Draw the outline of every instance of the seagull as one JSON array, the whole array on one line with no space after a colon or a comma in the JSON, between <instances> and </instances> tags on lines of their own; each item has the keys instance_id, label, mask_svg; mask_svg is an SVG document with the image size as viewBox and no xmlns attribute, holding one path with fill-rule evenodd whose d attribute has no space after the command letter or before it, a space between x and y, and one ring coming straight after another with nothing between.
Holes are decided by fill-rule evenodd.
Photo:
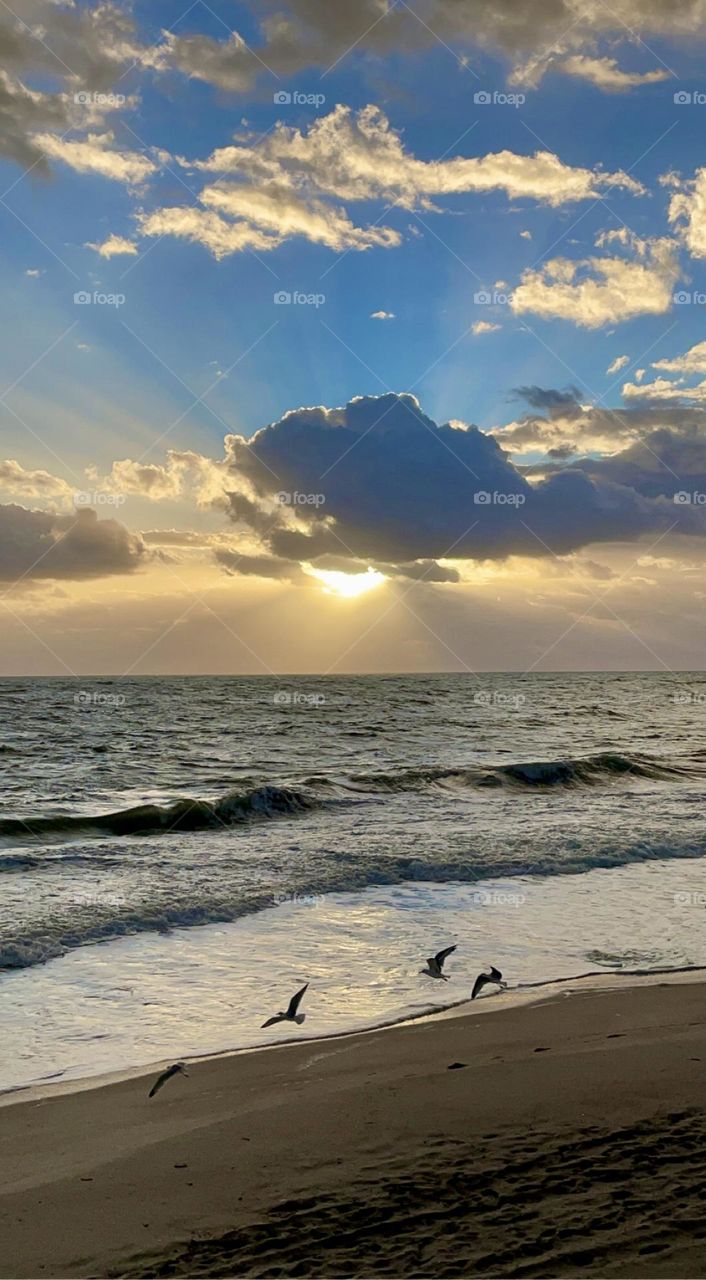
<instances>
[{"instance_id":1,"label":"seagull","mask_svg":"<svg viewBox=\"0 0 706 1280\"><path fill-rule=\"evenodd\" d=\"M472 992L471 999L475 999L486 984L493 983L498 984L501 989L506 989L507 985L502 979L502 974L498 969L491 965L488 972L484 972L478 975L475 981Z\"/></svg>"},{"instance_id":2,"label":"seagull","mask_svg":"<svg viewBox=\"0 0 706 1280\"><path fill-rule=\"evenodd\" d=\"M436 979L447 981L449 980L448 976L443 974L442 970L445 959L456 950L456 945L452 945L436 954L435 956L427 959L427 968L420 970L421 973Z\"/></svg>"},{"instance_id":3,"label":"seagull","mask_svg":"<svg viewBox=\"0 0 706 1280\"><path fill-rule=\"evenodd\" d=\"M282 1021L291 1021L299 1025L303 1023L306 1015L297 1012L300 1003L308 987L309 983L307 983L293 996L286 1011L281 1011L276 1015L270 1018L262 1025L262 1029L269 1027Z\"/></svg>"},{"instance_id":4,"label":"seagull","mask_svg":"<svg viewBox=\"0 0 706 1280\"><path fill-rule=\"evenodd\" d=\"M157 1079L151 1089L148 1096L152 1098L170 1078L177 1074L181 1074L188 1076L184 1062L177 1062L168 1067Z\"/></svg>"}]
</instances>

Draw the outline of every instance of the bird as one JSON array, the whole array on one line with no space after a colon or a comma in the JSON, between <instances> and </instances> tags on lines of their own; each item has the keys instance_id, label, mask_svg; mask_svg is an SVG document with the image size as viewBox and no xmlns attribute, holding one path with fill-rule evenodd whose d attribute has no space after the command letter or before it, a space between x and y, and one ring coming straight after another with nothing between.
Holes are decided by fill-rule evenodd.
<instances>
[{"instance_id":1,"label":"bird","mask_svg":"<svg viewBox=\"0 0 706 1280\"><path fill-rule=\"evenodd\" d=\"M151 1089L148 1096L152 1098L170 1078L177 1074L181 1074L188 1076L184 1062L177 1062L168 1067L156 1080Z\"/></svg>"},{"instance_id":2,"label":"bird","mask_svg":"<svg viewBox=\"0 0 706 1280\"><path fill-rule=\"evenodd\" d=\"M306 1015L297 1013L300 1003L308 987L309 983L307 983L293 996L286 1011L281 1011L276 1015L270 1018L263 1024L261 1029L267 1028L282 1021L291 1021L299 1025L303 1023Z\"/></svg>"},{"instance_id":3,"label":"bird","mask_svg":"<svg viewBox=\"0 0 706 1280\"><path fill-rule=\"evenodd\" d=\"M444 961L450 954L456 950L456 945L453 945L443 950L442 950L433 957L428 958L426 962L427 968L420 970L421 973L436 979L447 981L450 979L442 972Z\"/></svg>"},{"instance_id":4,"label":"bird","mask_svg":"<svg viewBox=\"0 0 706 1280\"><path fill-rule=\"evenodd\" d=\"M471 999L475 999L485 985L492 983L498 984L502 990L508 986L502 979L502 973L492 965L489 965L489 972L484 972L478 975L475 981L472 992Z\"/></svg>"}]
</instances>

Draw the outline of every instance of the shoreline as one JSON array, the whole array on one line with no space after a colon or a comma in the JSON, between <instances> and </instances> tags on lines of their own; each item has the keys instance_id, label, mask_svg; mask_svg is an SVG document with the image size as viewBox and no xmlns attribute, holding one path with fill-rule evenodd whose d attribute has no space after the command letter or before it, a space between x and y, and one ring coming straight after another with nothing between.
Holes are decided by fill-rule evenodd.
<instances>
[{"instance_id":1,"label":"shoreline","mask_svg":"<svg viewBox=\"0 0 706 1280\"><path fill-rule=\"evenodd\" d=\"M702 1014L706 981L664 974L607 987L557 991L510 1006L499 1000L478 1000L494 1018L456 1011L387 1028L192 1060L189 1079L175 1078L153 1100L147 1099L148 1071L72 1090L45 1086L41 1096L22 1094L3 1108L0 1126L0 1274L3 1278L176 1275L444 1276L448 1275L698 1277L706 1271L706 1225L702 1225L706 1127L702 1083L706 1030Z\"/></svg>"},{"instance_id":2,"label":"shoreline","mask_svg":"<svg viewBox=\"0 0 706 1280\"><path fill-rule=\"evenodd\" d=\"M424 1023L429 1020L444 1020L505 1012L572 994L595 991L628 991L636 987L651 986L660 979L680 984L706 981L706 964L670 968L606 972L595 970L578 975L564 976L520 984L503 992L491 993L474 1001L469 996L442 1006L430 1007L418 1013L406 1014L382 1023L305 1037L294 1033L277 1041L241 1047L230 1047L184 1056L188 1065L268 1052L298 1045L323 1045L360 1036L370 1036ZM146 1078L158 1073L173 1061L173 1057L156 1059L148 1063L125 1066L114 1071L76 1076L65 1079L47 1078L0 1089L0 1108L100 1089L131 1080Z\"/></svg>"}]
</instances>

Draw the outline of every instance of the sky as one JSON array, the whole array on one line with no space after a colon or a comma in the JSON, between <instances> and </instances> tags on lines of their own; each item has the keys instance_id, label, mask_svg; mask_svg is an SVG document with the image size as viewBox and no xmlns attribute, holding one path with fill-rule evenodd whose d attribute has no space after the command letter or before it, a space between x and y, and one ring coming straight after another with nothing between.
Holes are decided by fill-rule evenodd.
<instances>
[{"instance_id":1,"label":"sky","mask_svg":"<svg viewBox=\"0 0 706 1280\"><path fill-rule=\"evenodd\" d=\"M309 0L159 0L133 4L16 0L0 7L0 303L5 311L0 366L0 675L37 675L702 669L706 598L706 169L702 152L706 111L706 0Z\"/></svg>"}]
</instances>

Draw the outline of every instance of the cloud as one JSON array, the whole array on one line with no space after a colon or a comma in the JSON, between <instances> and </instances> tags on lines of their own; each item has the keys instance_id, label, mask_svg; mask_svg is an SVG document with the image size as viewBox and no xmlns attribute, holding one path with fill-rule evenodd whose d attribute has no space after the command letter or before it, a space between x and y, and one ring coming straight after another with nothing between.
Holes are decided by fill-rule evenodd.
<instances>
[{"instance_id":1,"label":"cloud","mask_svg":"<svg viewBox=\"0 0 706 1280\"><path fill-rule=\"evenodd\" d=\"M533 313L547 319L560 318L590 329L622 322L640 315L666 313L672 306L674 286L680 274L674 242L667 238L642 240L632 236L628 247L622 233L607 233L596 242L602 247L610 243L619 243L630 249L631 257L594 257L579 261L562 258L551 259L537 270L529 269L522 274L521 282L510 298L510 306L516 314Z\"/></svg>"},{"instance_id":2,"label":"cloud","mask_svg":"<svg viewBox=\"0 0 706 1280\"><path fill-rule=\"evenodd\" d=\"M390 5L384 0L281 0L276 12L251 5L260 22L259 34L247 44L237 32L222 41L209 36L166 34L161 63L230 92L246 92L267 71L283 78L309 67L329 68L346 54L414 54L435 47L439 41L451 47L487 49L504 54L514 69L513 81L534 85L557 59L581 50L592 50L599 36L628 40L689 35L702 39L706 23L705 0L672 0L668 6L657 0L617 0L609 6L599 4L579 5L576 0L497 0L487 4L472 4L465 0L423 0L414 8ZM590 59L599 66L582 70L601 88L616 89L615 80L631 76L611 67L612 59Z\"/></svg>"},{"instance_id":3,"label":"cloud","mask_svg":"<svg viewBox=\"0 0 706 1280\"><path fill-rule=\"evenodd\" d=\"M0 580L9 584L21 579L85 579L133 572L140 564L144 555L144 548L140 538L130 533L116 520L99 520L95 512L89 509L82 509L68 515L32 510L13 504L0 506Z\"/></svg>"},{"instance_id":4,"label":"cloud","mask_svg":"<svg viewBox=\"0 0 706 1280\"><path fill-rule=\"evenodd\" d=\"M479 336L485 334L501 330L502 326L495 323L483 321L477 321L472 326L472 331L475 336Z\"/></svg>"},{"instance_id":5,"label":"cloud","mask_svg":"<svg viewBox=\"0 0 706 1280\"><path fill-rule=\"evenodd\" d=\"M370 318L377 320L384 321L395 319L395 313L379 310L371 313Z\"/></svg>"},{"instance_id":6,"label":"cloud","mask_svg":"<svg viewBox=\"0 0 706 1280\"><path fill-rule=\"evenodd\" d=\"M104 93L120 78L123 68L142 53L132 19L123 7L106 0L92 7L54 0L13 0L12 6L3 6L0 18L0 155L46 175L48 150L37 140L48 132L61 134L74 127L91 126L116 105Z\"/></svg>"},{"instance_id":7,"label":"cloud","mask_svg":"<svg viewBox=\"0 0 706 1280\"><path fill-rule=\"evenodd\" d=\"M672 77L668 69L657 69L642 73L626 72L619 67L616 58L603 57L597 58L584 55L571 55L553 64L553 69L567 75L587 80L596 87L608 92L624 92L636 87L661 82Z\"/></svg>"},{"instance_id":8,"label":"cloud","mask_svg":"<svg viewBox=\"0 0 706 1280\"><path fill-rule=\"evenodd\" d=\"M114 149L114 133L108 132L103 134L89 134L84 139L72 141L47 133L35 134L34 141L44 155L64 163L78 173L93 174L130 185L135 185L144 181L158 171L156 163L143 153L128 150L122 151Z\"/></svg>"},{"instance_id":9,"label":"cloud","mask_svg":"<svg viewBox=\"0 0 706 1280\"><path fill-rule=\"evenodd\" d=\"M346 201L381 199L406 209L431 208L434 198L462 193L503 191L512 199L525 197L555 206L596 196L609 187L619 186L636 195L644 192L642 185L621 171L611 173L566 165L555 155L543 150L527 157L506 150L477 157L456 156L437 160L420 160L405 149L402 138L379 108L370 104L357 112L341 104L302 130L280 123L263 137L248 135L232 145L217 149L206 160L194 162L195 170L235 175L244 182L275 183L280 187L334 197Z\"/></svg>"},{"instance_id":10,"label":"cloud","mask_svg":"<svg viewBox=\"0 0 706 1280\"><path fill-rule=\"evenodd\" d=\"M161 237L170 235L205 247L219 260L233 253L246 250L267 251L277 247L283 242L280 236L266 233L245 222L232 223L228 222L215 213L188 206L176 206L138 215L138 225L143 235L150 237Z\"/></svg>"},{"instance_id":11,"label":"cloud","mask_svg":"<svg viewBox=\"0 0 706 1280\"><path fill-rule=\"evenodd\" d=\"M56 498L71 499L75 491L67 482L42 470L28 470L15 460L9 459L0 462L0 487L16 496L30 498Z\"/></svg>"},{"instance_id":12,"label":"cloud","mask_svg":"<svg viewBox=\"0 0 706 1280\"><path fill-rule=\"evenodd\" d=\"M668 529L674 520L674 505L663 497L651 499L605 475L591 474L577 465L552 472L546 479L530 485L493 438L473 426L436 424L424 414L413 395L389 395L356 399L341 409L312 408L293 411L247 440L234 435L226 440L233 489L249 487L255 495L256 528L266 551L284 560L312 563L331 555L374 564L410 564L417 561L501 559L511 554L545 557L550 551L562 555L595 542L629 539ZM320 502L281 507L265 528L263 517L266 505L273 507L276 491L320 495ZM684 532L706 533L706 515L695 510L681 518ZM248 521L248 508L240 506L237 519Z\"/></svg>"},{"instance_id":13,"label":"cloud","mask_svg":"<svg viewBox=\"0 0 706 1280\"><path fill-rule=\"evenodd\" d=\"M677 373L706 373L706 340L694 345L685 354L669 359L664 359L653 362L652 368Z\"/></svg>"},{"instance_id":14,"label":"cloud","mask_svg":"<svg viewBox=\"0 0 706 1280\"><path fill-rule=\"evenodd\" d=\"M699 402L706 401L706 380L690 388L684 387L682 378L672 382L666 379L657 379L650 383L625 383L622 388L623 398L659 401L694 401Z\"/></svg>"},{"instance_id":15,"label":"cloud","mask_svg":"<svg viewBox=\"0 0 706 1280\"><path fill-rule=\"evenodd\" d=\"M241 554L232 550L220 550L215 553L216 560L227 572L235 575L250 576L294 582L304 585L306 578L298 562L281 557L262 555Z\"/></svg>"},{"instance_id":16,"label":"cloud","mask_svg":"<svg viewBox=\"0 0 706 1280\"><path fill-rule=\"evenodd\" d=\"M104 242L100 243L87 242L85 247L92 249L102 257L109 259L115 256L124 255L136 256L139 251L135 242L115 234L111 234Z\"/></svg>"},{"instance_id":17,"label":"cloud","mask_svg":"<svg viewBox=\"0 0 706 1280\"><path fill-rule=\"evenodd\" d=\"M295 236L337 251L398 247L403 234L380 220L364 226L354 222L346 205L382 199L390 207L440 211L434 200L444 196L501 191L511 198L528 198L552 207L594 197L613 185L637 195L643 192L641 185L621 171L613 173L568 166L549 151L525 156L506 151L483 156L420 160L405 149L402 138L379 108L370 105L356 112L341 104L302 130L280 123L262 137L246 133L202 160L179 162L196 174L219 174L218 181L207 181L198 194L198 206L166 207L137 213L139 231L146 236L172 235L204 246L218 258L248 249L262 252L276 248Z\"/></svg>"},{"instance_id":18,"label":"cloud","mask_svg":"<svg viewBox=\"0 0 706 1280\"><path fill-rule=\"evenodd\" d=\"M668 213L669 219L693 257L700 259L706 257L706 168L698 168L693 179L682 182L673 175L665 175L665 185L678 185L680 189L671 197Z\"/></svg>"},{"instance_id":19,"label":"cloud","mask_svg":"<svg viewBox=\"0 0 706 1280\"><path fill-rule=\"evenodd\" d=\"M629 357L626 355L622 355L615 358L606 370L607 375L611 375L615 373L619 372L629 364Z\"/></svg>"},{"instance_id":20,"label":"cloud","mask_svg":"<svg viewBox=\"0 0 706 1280\"><path fill-rule=\"evenodd\" d=\"M522 468L523 473L545 474L581 454L602 454L609 458L623 457L628 449L638 445L646 464L652 465L656 462L655 441L706 438L706 416L702 410L691 406L653 404L647 401L620 409L582 404L577 390L560 391L529 387L519 389L519 394L536 410L491 433L498 443L514 457L545 455L546 461ZM658 466L670 482L675 478L668 468L673 465L666 457ZM591 465L585 458L569 465L585 469Z\"/></svg>"}]
</instances>

